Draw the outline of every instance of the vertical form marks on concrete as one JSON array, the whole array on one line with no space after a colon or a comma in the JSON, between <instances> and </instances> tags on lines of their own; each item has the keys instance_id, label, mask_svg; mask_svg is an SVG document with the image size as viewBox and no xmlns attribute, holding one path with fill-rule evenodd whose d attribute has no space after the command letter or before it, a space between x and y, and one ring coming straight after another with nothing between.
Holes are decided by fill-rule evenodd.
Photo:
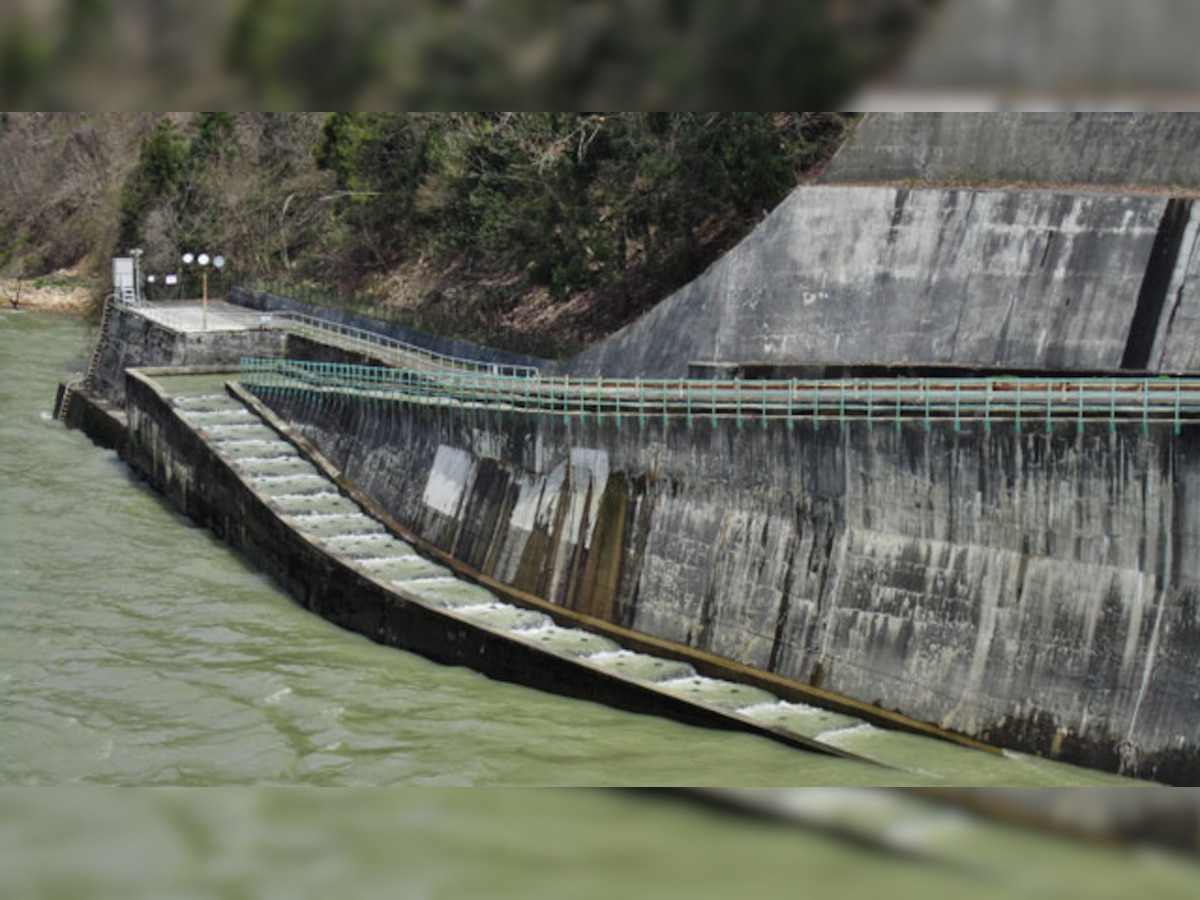
<instances>
[{"instance_id":1,"label":"vertical form marks on concrete","mask_svg":"<svg viewBox=\"0 0 1200 900\"><path fill-rule=\"evenodd\" d=\"M1183 232L1182 243L1167 291L1166 303L1169 307L1160 317L1159 327L1151 357L1152 371L1168 373L1183 373L1196 370L1200 365L1200 342L1196 339L1200 331L1200 299L1197 295L1197 267L1200 255L1200 207L1193 203Z\"/></svg>"},{"instance_id":2,"label":"vertical form marks on concrete","mask_svg":"<svg viewBox=\"0 0 1200 900\"><path fill-rule=\"evenodd\" d=\"M1166 204L1146 269L1131 323L1125 351L1121 361L1121 369L1143 371L1148 368L1167 297L1176 269L1185 230L1190 220L1192 201L1173 197Z\"/></svg>"}]
</instances>

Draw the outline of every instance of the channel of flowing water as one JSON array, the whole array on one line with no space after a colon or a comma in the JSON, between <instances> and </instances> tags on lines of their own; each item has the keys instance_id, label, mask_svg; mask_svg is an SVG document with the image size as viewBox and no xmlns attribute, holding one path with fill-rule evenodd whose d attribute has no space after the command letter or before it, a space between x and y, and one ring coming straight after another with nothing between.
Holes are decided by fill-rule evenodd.
<instances>
[{"instance_id":1,"label":"channel of flowing water","mask_svg":"<svg viewBox=\"0 0 1200 900\"><path fill-rule=\"evenodd\" d=\"M377 527L269 431L207 385L179 380L170 388L223 452L251 471L301 527L381 577L487 627L504 628L597 665L739 710L764 722L784 725L897 767L888 769L798 751L759 737L695 728L493 681L465 669L442 666L348 633L303 610L207 531L196 527L138 480L118 458L50 418L56 381L82 367L89 334L77 320L28 313L0 315L0 629L1 783L14 784L415 784L761 785L1122 784L1121 778L1015 754L995 757L912 736L887 732L820 710L780 702L763 692L701 678L679 664L625 651L606 638L555 626L539 614L507 607L481 588L458 581Z\"/></svg>"}]
</instances>

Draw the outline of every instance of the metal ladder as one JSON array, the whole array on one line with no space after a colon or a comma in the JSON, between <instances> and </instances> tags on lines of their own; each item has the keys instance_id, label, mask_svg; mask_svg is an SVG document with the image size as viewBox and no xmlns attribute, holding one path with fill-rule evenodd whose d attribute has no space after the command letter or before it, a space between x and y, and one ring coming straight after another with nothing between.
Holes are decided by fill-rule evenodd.
<instances>
[{"instance_id":1,"label":"metal ladder","mask_svg":"<svg viewBox=\"0 0 1200 900\"><path fill-rule=\"evenodd\" d=\"M58 420L65 422L68 416L72 397L76 390L91 391L102 352L108 340L115 296L110 294L105 300L102 313L99 332L90 360L83 378L66 385L58 411Z\"/></svg>"}]
</instances>

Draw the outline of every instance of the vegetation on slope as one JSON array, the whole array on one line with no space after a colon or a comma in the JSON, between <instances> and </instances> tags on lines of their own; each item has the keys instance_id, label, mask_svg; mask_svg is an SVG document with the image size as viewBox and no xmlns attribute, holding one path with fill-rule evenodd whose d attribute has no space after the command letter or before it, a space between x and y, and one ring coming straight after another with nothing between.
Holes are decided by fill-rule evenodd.
<instances>
[{"instance_id":1,"label":"vegetation on slope","mask_svg":"<svg viewBox=\"0 0 1200 900\"><path fill-rule=\"evenodd\" d=\"M103 284L110 256L141 246L147 273L176 271L184 250L220 252L231 260L230 279L349 306L432 330L533 352L562 355L614 329L695 276L751 228L837 146L849 119L832 113L368 113L12 114L0 121L0 151L10 161L8 190L0 195L0 275L32 277L84 262Z\"/></svg>"}]
</instances>

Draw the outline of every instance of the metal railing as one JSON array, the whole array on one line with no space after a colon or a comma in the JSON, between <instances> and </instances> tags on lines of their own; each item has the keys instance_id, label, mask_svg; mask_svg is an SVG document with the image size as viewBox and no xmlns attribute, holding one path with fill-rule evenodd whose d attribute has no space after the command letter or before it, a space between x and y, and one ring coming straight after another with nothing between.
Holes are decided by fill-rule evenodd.
<instances>
[{"instance_id":1,"label":"metal railing","mask_svg":"<svg viewBox=\"0 0 1200 900\"><path fill-rule=\"evenodd\" d=\"M420 346L371 331L291 311L275 311L262 314L270 319L263 324L302 336L315 337L328 344L331 338L339 339L343 346L350 344L352 349L366 349L381 355L386 361L398 363L408 368L476 373L483 372L500 376L527 377L538 371L535 367L505 363L489 363L440 353Z\"/></svg>"},{"instance_id":2,"label":"metal railing","mask_svg":"<svg viewBox=\"0 0 1200 900\"><path fill-rule=\"evenodd\" d=\"M920 421L928 431L934 421L950 421L957 431L964 422L981 422L987 431L995 421L1013 421L1017 430L1042 427L1048 432L1054 422L1076 421L1081 432L1087 422L1106 422L1114 430L1118 422L1168 423L1179 433L1183 421L1200 419L1200 378L897 378L846 380L735 381L604 379L447 372L245 357L241 362L241 382L266 394L306 395L317 401L336 395L371 401L429 405L467 411L487 410L580 419L636 419L642 426L650 419L684 419L690 428L696 420L733 420L737 426L783 422L788 428L832 422L865 421L869 428Z\"/></svg>"}]
</instances>

